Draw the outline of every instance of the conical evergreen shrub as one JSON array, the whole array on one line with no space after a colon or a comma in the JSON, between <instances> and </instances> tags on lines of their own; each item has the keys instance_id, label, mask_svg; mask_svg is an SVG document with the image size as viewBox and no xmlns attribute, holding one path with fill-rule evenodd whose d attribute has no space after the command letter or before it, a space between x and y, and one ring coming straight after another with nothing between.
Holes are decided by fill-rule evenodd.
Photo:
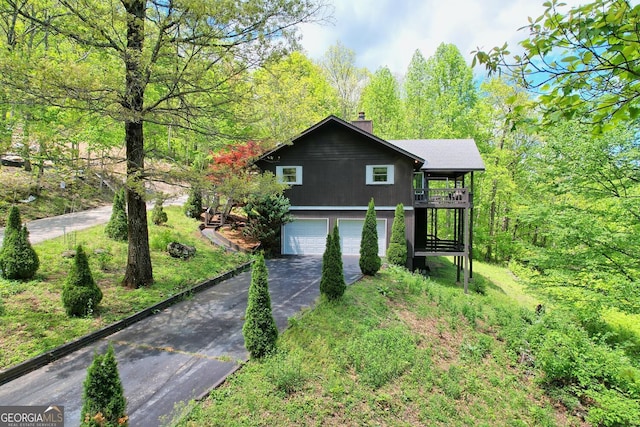
<instances>
[{"instance_id":1,"label":"conical evergreen shrub","mask_svg":"<svg viewBox=\"0 0 640 427\"><path fill-rule=\"evenodd\" d=\"M373 276L378 272L381 266L381 260L378 254L378 242L377 225L374 201L372 197L369 203L362 230L360 252L359 266L363 274Z\"/></svg>"},{"instance_id":2,"label":"conical evergreen shrub","mask_svg":"<svg viewBox=\"0 0 640 427\"><path fill-rule=\"evenodd\" d=\"M126 210L126 201L125 190L121 188L114 196L111 217L105 228L106 235L110 238L117 241L128 241L128 220Z\"/></svg>"},{"instance_id":3,"label":"conical evergreen shrub","mask_svg":"<svg viewBox=\"0 0 640 427\"><path fill-rule=\"evenodd\" d=\"M160 196L156 198L151 217L152 221L155 225L160 225L166 223L168 219L167 214L163 209L163 198Z\"/></svg>"},{"instance_id":4,"label":"conical evergreen shrub","mask_svg":"<svg viewBox=\"0 0 640 427\"><path fill-rule=\"evenodd\" d=\"M391 264L402 266L406 266L407 258L406 228L404 210L403 204L398 204L396 207L389 246L386 253L387 261Z\"/></svg>"},{"instance_id":5,"label":"conical evergreen shrub","mask_svg":"<svg viewBox=\"0 0 640 427\"><path fill-rule=\"evenodd\" d=\"M117 366L117 362L112 345L110 344L105 355L94 353L94 359L87 371L87 375L83 385L83 389L81 417L81 427L128 427L128 417L126 413L126 401Z\"/></svg>"},{"instance_id":6,"label":"conical evergreen shrub","mask_svg":"<svg viewBox=\"0 0 640 427\"><path fill-rule=\"evenodd\" d=\"M35 274L39 267L39 258L29 241L29 233L27 227L22 225L19 210L15 205L10 209L4 236L2 249L0 251L0 266L2 277L7 279L18 280L24 280L31 279Z\"/></svg>"},{"instance_id":7,"label":"conical evergreen shrub","mask_svg":"<svg viewBox=\"0 0 640 427\"><path fill-rule=\"evenodd\" d=\"M199 219L202 213L202 194L201 189L197 186L192 186L191 190L187 200L183 208L186 216L192 218Z\"/></svg>"},{"instance_id":8,"label":"conical evergreen shrub","mask_svg":"<svg viewBox=\"0 0 640 427\"><path fill-rule=\"evenodd\" d=\"M87 257L81 245L78 245L72 266L63 288L62 297L62 301L68 316L84 317L92 314L102 299L103 293L96 284L92 276Z\"/></svg>"},{"instance_id":9,"label":"conical evergreen shrub","mask_svg":"<svg viewBox=\"0 0 640 427\"><path fill-rule=\"evenodd\" d=\"M245 321L242 329L246 348L249 351L251 358L260 358L271 353L275 350L278 334L278 330L272 312L270 297L268 286L268 273L263 254L259 254L253 265L252 272L252 278L248 295L248 303L245 315Z\"/></svg>"},{"instance_id":10,"label":"conical evergreen shrub","mask_svg":"<svg viewBox=\"0 0 640 427\"><path fill-rule=\"evenodd\" d=\"M22 225L20 214L19 210L17 206L13 205L9 211L5 232L5 234L7 230L13 230L17 231L21 229Z\"/></svg>"},{"instance_id":11,"label":"conical evergreen shrub","mask_svg":"<svg viewBox=\"0 0 640 427\"><path fill-rule=\"evenodd\" d=\"M322 275L320 283L320 292L330 300L336 300L343 296L346 289L346 284L344 278L342 258L340 244L340 237L338 227L336 223L333 230L333 234L327 236L326 248L323 257Z\"/></svg>"}]
</instances>

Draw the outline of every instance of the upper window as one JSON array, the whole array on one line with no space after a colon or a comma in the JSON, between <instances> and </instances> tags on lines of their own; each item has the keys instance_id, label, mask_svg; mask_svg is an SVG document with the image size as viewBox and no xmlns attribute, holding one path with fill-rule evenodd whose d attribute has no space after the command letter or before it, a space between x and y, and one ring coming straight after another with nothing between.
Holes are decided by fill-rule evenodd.
<instances>
[{"instance_id":1,"label":"upper window","mask_svg":"<svg viewBox=\"0 0 640 427\"><path fill-rule=\"evenodd\" d=\"M287 184L292 185L302 185L302 166L276 166L276 175L278 182Z\"/></svg>"},{"instance_id":2,"label":"upper window","mask_svg":"<svg viewBox=\"0 0 640 427\"><path fill-rule=\"evenodd\" d=\"M381 185L390 184L394 183L394 165L366 165L366 184Z\"/></svg>"}]
</instances>

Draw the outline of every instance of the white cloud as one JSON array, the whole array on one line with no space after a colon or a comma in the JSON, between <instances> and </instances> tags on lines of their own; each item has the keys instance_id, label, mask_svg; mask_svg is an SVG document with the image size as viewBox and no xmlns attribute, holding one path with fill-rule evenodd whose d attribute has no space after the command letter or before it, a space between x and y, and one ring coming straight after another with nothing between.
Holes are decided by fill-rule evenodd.
<instances>
[{"instance_id":1,"label":"white cloud","mask_svg":"<svg viewBox=\"0 0 640 427\"><path fill-rule=\"evenodd\" d=\"M307 24L301 27L302 46L312 59L320 59L329 47L339 41L345 46L355 51L358 65L373 71L387 65L393 73L404 74L415 50L419 49L425 57L431 56L442 42L455 44L469 63L472 57L470 52L478 47L486 49L508 42L511 50L517 49L517 42L526 37L526 30L517 29L527 25L529 16L534 18L544 13L543 0L380 0L333 0L335 25L322 26ZM564 0L570 6L585 3L585 0Z\"/></svg>"}]
</instances>

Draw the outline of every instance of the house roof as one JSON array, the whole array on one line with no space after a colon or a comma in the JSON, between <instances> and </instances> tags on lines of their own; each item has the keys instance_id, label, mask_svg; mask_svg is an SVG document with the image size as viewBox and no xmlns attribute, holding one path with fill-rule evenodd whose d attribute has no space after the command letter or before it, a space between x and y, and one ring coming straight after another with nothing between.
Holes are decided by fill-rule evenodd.
<instances>
[{"instance_id":1,"label":"house roof","mask_svg":"<svg viewBox=\"0 0 640 427\"><path fill-rule=\"evenodd\" d=\"M338 123L358 133L363 135L380 144L404 155L412 159L418 164L422 164L426 161L422 157L412 152L405 149L399 145L391 143L372 134L363 130L360 128L335 116L331 115L325 119L310 127L292 139L291 143L284 144L280 144L273 149L261 156L260 159L265 158L277 151L287 146L295 143L295 141L323 126L332 122Z\"/></svg>"},{"instance_id":2,"label":"house roof","mask_svg":"<svg viewBox=\"0 0 640 427\"><path fill-rule=\"evenodd\" d=\"M406 151L425 159L424 163L421 169L425 171L445 171L449 172L484 171L485 167L477 147L473 139L428 139L424 140L390 140L388 142Z\"/></svg>"},{"instance_id":3,"label":"house roof","mask_svg":"<svg viewBox=\"0 0 640 427\"><path fill-rule=\"evenodd\" d=\"M484 171L485 167L475 142L473 139L431 139L409 140L384 140L368 132L353 124L343 120L331 114L330 116L310 127L295 137L288 143L282 143L259 158L264 159L281 149L292 144L297 140L332 122L337 123L358 133L384 146L402 154L412 159L418 164L422 165L420 169L425 171L463 173L473 171Z\"/></svg>"}]
</instances>

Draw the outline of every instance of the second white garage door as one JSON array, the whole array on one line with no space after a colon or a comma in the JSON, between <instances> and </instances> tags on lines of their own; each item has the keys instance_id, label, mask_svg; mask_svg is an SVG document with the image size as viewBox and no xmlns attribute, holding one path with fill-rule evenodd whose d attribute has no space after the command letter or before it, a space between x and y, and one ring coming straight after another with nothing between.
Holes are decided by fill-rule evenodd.
<instances>
[{"instance_id":1,"label":"second white garage door","mask_svg":"<svg viewBox=\"0 0 640 427\"><path fill-rule=\"evenodd\" d=\"M282 238L282 253L289 255L321 255L324 253L328 231L328 219L299 219L287 224L283 227Z\"/></svg>"},{"instance_id":2,"label":"second white garage door","mask_svg":"<svg viewBox=\"0 0 640 427\"><path fill-rule=\"evenodd\" d=\"M362 231L364 220L350 219L339 219L338 224L340 236L342 253L344 255L359 255L360 251L360 244ZM380 218L377 222L378 246L379 250L378 252L379 256L384 256L386 252L386 220Z\"/></svg>"}]
</instances>

